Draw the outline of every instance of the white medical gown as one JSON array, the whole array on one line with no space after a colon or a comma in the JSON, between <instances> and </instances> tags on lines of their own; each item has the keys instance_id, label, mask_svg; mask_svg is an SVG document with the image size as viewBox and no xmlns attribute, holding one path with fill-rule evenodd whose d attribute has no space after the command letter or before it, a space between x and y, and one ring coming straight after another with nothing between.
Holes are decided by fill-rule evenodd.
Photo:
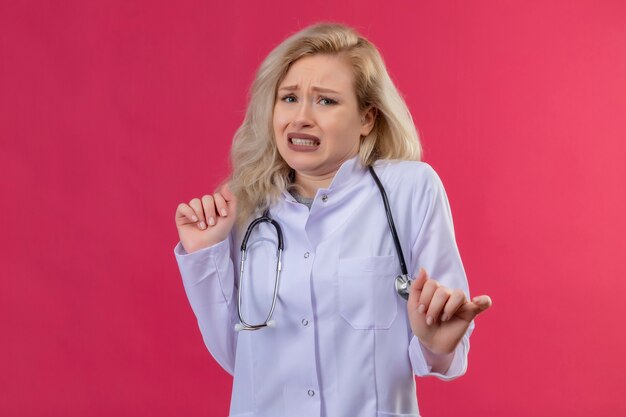
<instances>
[{"instance_id":1,"label":"white medical gown","mask_svg":"<svg viewBox=\"0 0 626 417\"><path fill-rule=\"evenodd\" d=\"M216 245L187 254L179 242L174 249L186 292L207 348L218 363L234 377L230 411L230 417L419 417L414 376L434 375L442 379L453 379L465 373L473 322L456 349L452 364L445 375L432 372L410 327L405 301L396 294L393 280L401 272L381 195L370 174L356 156L342 165L328 188L318 190L310 210L286 192L269 213L281 225L284 237L281 280L274 316L277 326L256 331L234 331L237 317L237 289L242 233L233 234ZM431 277L450 288L462 288L469 298L468 284L455 239L450 208L441 180L431 166L423 162L378 161L374 166L387 192L410 276L414 278L423 266ZM243 315L248 323L262 323L271 304L275 277L276 237L273 227L263 224L250 236L242 294Z\"/></svg>"}]
</instances>

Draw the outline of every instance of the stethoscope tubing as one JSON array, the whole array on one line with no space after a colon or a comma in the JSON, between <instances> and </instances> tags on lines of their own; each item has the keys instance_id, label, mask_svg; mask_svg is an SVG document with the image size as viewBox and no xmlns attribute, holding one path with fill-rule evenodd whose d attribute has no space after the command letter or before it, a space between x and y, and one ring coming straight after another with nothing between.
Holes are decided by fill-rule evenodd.
<instances>
[{"instance_id":1,"label":"stethoscope tubing","mask_svg":"<svg viewBox=\"0 0 626 417\"><path fill-rule=\"evenodd\" d=\"M408 273L402 249L397 232L388 200L387 194L380 180L374 170L372 166L369 166L369 170L380 191L382 197L388 223L393 239L396 251L398 255L401 270L403 275L407 275Z\"/></svg>"},{"instance_id":2,"label":"stethoscope tubing","mask_svg":"<svg viewBox=\"0 0 626 417\"><path fill-rule=\"evenodd\" d=\"M380 180L371 165L368 168L374 180L380 191L382 197L389 226L399 260L401 271L401 275L397 276L395 282L395 289L399 296L406 300L408 300L411 281L409 277L402 249L397 232L388 200L387 194Z\"/></svg>"},{"instance_id":3,"label":"stethoscope tubing","mask_svg":"<svg viewBox=\"0 0 626 417\"><path fill-rule=\"evenodd\" d=\"M240 322L235 325L235 330L257 330L267 326L272 327L275 321L271 320L276 304L277 296L280 280L280 273L282 269L281 259L284 246L282 230L278 222L268 216L270 211L266 210L262 217L257 218L249 225L242 242L241 249L242 254L241 258L238 290L237 307L237 311ZM261 223L268 223L275 227L278 239L277 246L277 258L275 282L272 300L272 304L269 312L264 322L260 324L250 324L245 321L241 313L241 300L244 270L245 266L246 254L248 240L254 228Z\"/></svg>"}]
</instances>

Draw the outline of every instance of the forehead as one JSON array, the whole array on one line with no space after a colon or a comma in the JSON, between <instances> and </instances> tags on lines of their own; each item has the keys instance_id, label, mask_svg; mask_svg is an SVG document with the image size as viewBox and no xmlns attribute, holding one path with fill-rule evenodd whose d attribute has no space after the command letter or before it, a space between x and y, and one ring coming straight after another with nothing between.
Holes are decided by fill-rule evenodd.
<instances>
[{"instance_id":1,"label":"forehead","mask_svg":"<svg viewBox=\"0 0 626 417\"><path fill-rule=\"evenodd\" d=\"M338 56L330 55L320 55L308 56L301 58L293 63L279 87L296 85L300 88L307 88L311 86L315 86L329 88L342 92L346 92L352 89L353 76L351 68L347 63Z\"/></svg>"}]
</instances>

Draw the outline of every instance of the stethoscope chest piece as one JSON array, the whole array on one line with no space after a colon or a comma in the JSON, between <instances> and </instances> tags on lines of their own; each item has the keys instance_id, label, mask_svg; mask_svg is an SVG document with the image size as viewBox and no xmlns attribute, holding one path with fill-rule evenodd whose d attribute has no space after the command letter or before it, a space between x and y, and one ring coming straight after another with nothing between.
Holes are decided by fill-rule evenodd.
<instances>
[{"instance_id":1,"label":"stethoscope chest piece","mask_svg":"<svg viewBox=\"0 0 626 417\"><path fill-rule=\"evenodd\" d=\"M408 301L410 290L411 280L409 279L407 274L403 274L397 276L395 280L395 289L399 296Z\"/></svg>"}]
</instances>

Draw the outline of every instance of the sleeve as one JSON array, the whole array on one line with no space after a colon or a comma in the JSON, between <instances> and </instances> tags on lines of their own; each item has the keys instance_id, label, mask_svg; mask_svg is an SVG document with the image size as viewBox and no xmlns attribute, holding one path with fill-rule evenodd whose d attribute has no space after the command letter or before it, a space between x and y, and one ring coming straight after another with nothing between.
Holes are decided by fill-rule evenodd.
<instances>
[{"instance_id":1,"label":"sleeve","mask_svg":"<svg viewBox=\"0 0 626 417\"><path fill-rule=\"evenodd\" d=\"M413 239L410 256L411 260L409 273L411 277L417 276L420 267L424 268L433 279L450 288L461 288L469 299L469 289L467 279L456 242L451 211L444 187L437 173L427 163L422 163L423 170L413 191L413 213L417 213L417 224L413 225L412 233ZM475 326L472 320L467 331L457 346L450 366L445 373L433 372L423 353L419 340L412 332L409 325L409 355L414 374L418 376L434 376L444 380L449 380L457 378L466 372L469 347L469 338Z\"/></svg>"},{"instance_id":2,"label":"sleeve","mask_svg":"<svg viewBox=\"0 0 626 417\"><path fill-rule=\"evenodd\" d=\"M175 246L174 251L188 300L197 320L205 345L213 357L231 376L234 372L237 335L234 326L237 320L236 296L234 296L235 280L230 244L232 236L212 246L188 254L180 242Z\"/></svg>"}]
</instances>

